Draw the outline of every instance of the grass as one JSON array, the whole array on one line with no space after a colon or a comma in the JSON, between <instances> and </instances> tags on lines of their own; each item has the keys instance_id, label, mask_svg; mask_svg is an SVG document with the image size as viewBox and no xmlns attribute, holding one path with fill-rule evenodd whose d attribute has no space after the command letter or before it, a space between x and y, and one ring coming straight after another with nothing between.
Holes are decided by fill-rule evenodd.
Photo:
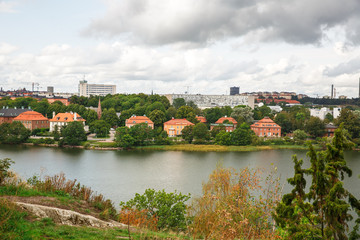
<instances>
[{"instance_id":1,"label":"grass","mask_svg":"<svg viewBox=\"0 0 360 240\"><path fill-rule=\"evenodd\" d=\"M128 239L129 234L128 231L116 228L101 229L89 227L80 227L61 225L56 225L51 218L45 218L34 221L35 220L30 221L31 216L27 213L22 211L13 203L5 199L0 199L0 239L35 239L33 240L42 239L80 239ZM142 232L131 232L131 239L184 239L172 234L152 232L148 231Z\"/></svg>"},{"instance_id":2,"label":"grass","mask_svg":"<svg viewBox=\"0 0 360 240\"><path fill-rule=\"evenodd\" d=\"M202 152L240 152L259 151L263 150L282 149L303 149L305 150L309 148L304 145L282 145L260 146L233 146L211 145L205 145L185 144L181 144L177 145L161 145L147 146L137 147L134 149L141 150L151 150L174 151L179 151Z\"/></svg>"}]
</instances>

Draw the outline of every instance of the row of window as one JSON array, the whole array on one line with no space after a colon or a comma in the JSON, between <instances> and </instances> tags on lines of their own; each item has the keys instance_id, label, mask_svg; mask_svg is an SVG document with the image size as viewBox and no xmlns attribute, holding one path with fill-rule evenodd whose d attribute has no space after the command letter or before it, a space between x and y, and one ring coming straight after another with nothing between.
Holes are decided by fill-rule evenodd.
<instances>
[{"instance_id":1,"label":"row of window","mask_svg":"<svg viewBox=\"0 0 360 240\"><path fill-rule=\"evenodd\" d=\"M42 123L41 124L48 122L46 121L37 121L39 120L35 121L21 121L21 123L28 123L29 124L33 122L35 123L36 122L36 124Z\"/></svg>"}]
</instances>

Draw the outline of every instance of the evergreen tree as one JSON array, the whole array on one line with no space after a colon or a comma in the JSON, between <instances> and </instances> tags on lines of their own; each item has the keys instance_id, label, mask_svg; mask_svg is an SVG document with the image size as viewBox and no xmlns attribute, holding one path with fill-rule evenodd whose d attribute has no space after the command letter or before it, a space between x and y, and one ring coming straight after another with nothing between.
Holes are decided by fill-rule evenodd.
<instances>
[{"instance_id":1,"label":"evergreen tree","mask_svg":"<svg viewBox=\"0 0 360 240\"><path fill-rule=\"evenodd\" d=\"M286 230L289 234L290 239L332 239L336 240L349 239L358 239L359 235L357 234L358 224L349 235L349 228L348 224L353 218L350 211L352 207L359 215L360 211L360 202L349 192L343 186L343 181L346 174L349 178L353 172L346 166L346 162L344 158L344 150L351 148L352 144L343 134L342 125L335 133L332 143L327 145L327 150L316 153L313 147L310 143L308 155L311 165L309 169L301 169L303 160L297 160L296 156L293 157L295 165L294 169L295 171L294 177L288 179L288 182L295 187L289 194L285 194L282 200L277 207L274 217L278 225ZM311 176L311 185L307 194L305 176ZM359 224L359 218L356 223Z\"/></svg>"}]
</instances>

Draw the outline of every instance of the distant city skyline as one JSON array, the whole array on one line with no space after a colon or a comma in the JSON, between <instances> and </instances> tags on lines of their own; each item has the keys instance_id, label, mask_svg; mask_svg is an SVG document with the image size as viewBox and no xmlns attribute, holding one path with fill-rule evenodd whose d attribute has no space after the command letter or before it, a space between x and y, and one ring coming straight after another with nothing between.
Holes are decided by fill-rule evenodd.
<instances>
[{"instance_id":1,"label":"distant city skyline","mask_svg":"<svg viewBox=\"0 0 360 240\"><path fill-rule=\"evenodd\" d=\"M24 87L31 90L31 82L39 83L39 90L45 91L48 86L53 86L55 92L76 92L79 81L85 76L90 84L116 84L118 93L183 93L188 90L193 94L229 94L230 87L236 86L240 87L240 92L283 91L307 94L312 97L330 95L332 83L336 89L338 96L358 97L359 91L360 63L360 3L356 0L319 0L315 2L308 0L281 1L275 0L221 0L199 0L195 2L190 0L92 0L88 1L0 0L0 26L2 30L0 41L0 87L6 90Z\"/></svg>"}]
</instances>

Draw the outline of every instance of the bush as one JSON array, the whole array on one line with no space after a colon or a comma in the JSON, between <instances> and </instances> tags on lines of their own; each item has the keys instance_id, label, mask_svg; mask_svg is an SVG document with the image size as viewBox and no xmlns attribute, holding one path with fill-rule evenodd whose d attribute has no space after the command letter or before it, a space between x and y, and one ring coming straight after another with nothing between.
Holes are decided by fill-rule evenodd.
<instances>
[{"instance_id":1,"label":"bush","mask_svg":"<svg viewBox=\"0 0 360 240\"><path fill-rule=\"evenodd\" d=\"M2 185L6 177L10 176L9 175L8 169L10 168L11 164L15 163L9 158L3 158L5 159L0 159L0 186Z\"/></svg>"},{"instance_id":2,"label":"bush","mask_svg":"<svg viewBox=\"0 0 360 240\"><path fill-rule=\"evenodd\" d=\"M251 170L246 168L238 172L233 169L227 169L219 167L210 175L208 183L203 184L203 197L195 198L190 208L190 213L193 217L193 222L190 226L191 231L194 239L278 239L279 237L277 232L273 230L272 223L270 222L271 214L280 198L280 192L279 181L273 177L273 173L265 180L265 187L260 187L260 172ZM253 192L256 190L261 192L260 197L255 198Z\"/></svg>"},{"instance_id":3,"label":"bush","mask_svg":"<svg viewBox=\"0 0 360 240\"><path fill-rule=\"evenodd\" d=\"M147 189L143 195L136 193L135 197L127 202L121 202L120 204L121 210L120 214L137 215L134 213L144 212L144 210L147 214L147 219L150 221L154 221L156 218L157 226L158 230L165 230L184 231L186 228L186 207L185 202L190 198L190 194L188 195L184 195L180 193L166 193L164 190L156 192L154 189ZM125 224L127 223L125 218Z\"/></svg>"}]
</instances>

